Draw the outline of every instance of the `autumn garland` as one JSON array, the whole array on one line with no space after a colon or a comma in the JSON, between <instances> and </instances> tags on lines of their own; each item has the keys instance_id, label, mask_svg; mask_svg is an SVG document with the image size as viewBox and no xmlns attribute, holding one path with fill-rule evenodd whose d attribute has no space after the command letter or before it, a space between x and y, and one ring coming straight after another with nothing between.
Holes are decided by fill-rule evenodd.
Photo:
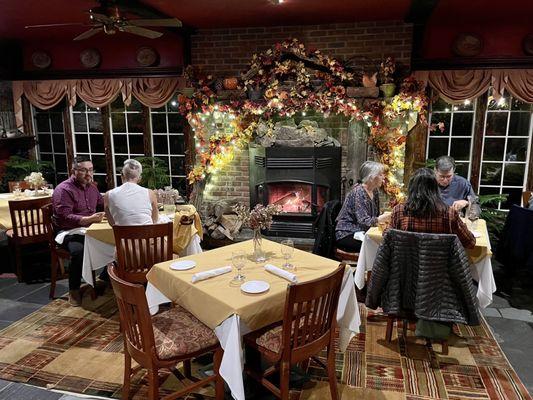
<instances>
[{"instance_id":1,"label":"autumn garland","mask_svg":"<svg viewBox=\"0 0 533 400\"><path fill-rule=\"evenodd\" d=\"M196 164L187 177L190 184L203 180L206 176L223 168L233 159L236 148L244 148L253 138L256 126L261 121L268 121L272 116L289 117L298 112L315 110L326 114L340 114L366 123L370 129L367 142L373 146L379 159L388 168L384 189L394 203L402 199L402 183L395 179L397 172L403 169L403 153L407 132L405 124L398 125L396 121L406 121L410 113L417 112L420 122L426 123L425 115L428 100L420 83L411 77L404 80L399 93L389 101L377 101L362 103L347 97L345 86L353 82L354 77L336 60L322 54L318 50L307 52L303 44L295 39L275 45L261 55L253 55L250 67L256 74L244 84L268 83L263 101L238 100L225 104L215 104L216 95L209 87L203 87L191 97L179 96L179 110L188 120L194 132L197 153ZM320 72L313 77L301 63L294 60L277 60L282 52L289 53L308 59L327 68L328 73ZM296 77L294 86L287 88L279 83L286 76ZM318 75L325 83L318 89L312 88L312 82Z\"/></svg>"}]
</instances>

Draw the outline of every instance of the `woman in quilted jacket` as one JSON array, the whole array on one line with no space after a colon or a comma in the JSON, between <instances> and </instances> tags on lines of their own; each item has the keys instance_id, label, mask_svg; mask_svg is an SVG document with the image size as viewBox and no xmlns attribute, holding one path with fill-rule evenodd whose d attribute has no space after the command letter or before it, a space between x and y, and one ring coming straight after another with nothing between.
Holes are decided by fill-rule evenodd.
<instances>
[{"instance_id":1,"label":"woman in quilted jacket","mask_svg":"<svg viewBox=\"0 0 533 400\"><path fill-rule=\"evenodd\" d=\"M476 242L475 238L460 218L456 210L448 206L442 201L434 171L428 168L419 168L410 179L408 190L408 197L405 203L397 205L392 212L390 228L412 232L456 234L465 248L473 248Z\"/></svg>"}]
</instances>

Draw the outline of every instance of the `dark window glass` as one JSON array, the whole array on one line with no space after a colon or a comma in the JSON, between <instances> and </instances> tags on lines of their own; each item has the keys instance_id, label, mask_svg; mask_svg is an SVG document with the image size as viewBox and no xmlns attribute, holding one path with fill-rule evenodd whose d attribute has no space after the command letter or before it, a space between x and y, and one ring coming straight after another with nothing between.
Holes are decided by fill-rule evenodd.
<instances>
[{"instance_id":1,"label":"dark window glass","mask_svg":"<svg viewBox=\"0 0 533 400\"><path fill-rule=\"evenodd\" d=\"M154 154L168 154L168 149L167 136L165 135L154 135L153 137L154 149Z\"/></svg>"},{"instance_id":2,"label":"dark window glass","mask_svg":"<svg viewBox=\"0 0 533 400\"><path fill-rule=\"evenodd\" d=\"M40 157L42 161L46 161L54 163L54 161L53 154L49 153L42 153L41 152Z\"/></svg>"},{"instance_id":3,"label":"dark window glass","mask_svg":"<svg viewBox=\"0 0 533 400\"><path fill-rule=\"evenodd\" d=\"M54 159L55 169L61 171L66 171L68 170L67 166L66 155L55 154Z\"/></svg>"},{"instance_id":4,"label":"dark window glass","mask_svg":"<svg viewBox=\"0 0 533 400\"><path fill-rule=\"evenodd\" d=\"M39 148L41 152L52 152L51 136L52 135L44 133L46 134L38 134L38 136Z\"/></svg>"},{"instance_id":5,"label":"dark window glass","mask_svg":"<svg viewBox=\"0 0 533 400\"><path fill-rule=\"evenodd\" d=\"M449 113L433 113L431 116L431 123L433 124L437 124L441 122L445 123L444 124L444 131L441 132L441 130L437 128L435 131L431 132L431 135L438 136L449 135L450 130L451 114Z\"/></svg>"},{"instance_id":6,"label":"dark window glass","mask_svg":"<svg viewBox=\"0 0 533 400\"><path fill-rule=\"evenodd\" d=\"M99 133L103 132L103 128L101 114L97 113L90 113L86 115L88 115L89 127L89 132L99 132Z\"/></svg>"},{"instance_id":7,"label":"dark window glass","mask_svg":"<svg viewBox=\"0 0 533 400\"><path fill-rule=\"evenodd\" d=\"M94 175L93 178L100 192L103 192L107 190L106 175Z\"/></svg>"},{"instance_id":8,"label":"dark window glass","mask_svg":"<svg viewBox=\"0 0 533 400\"><path fill-rule=\"evenodd\" d=\"M508 112L491 112L487 114L486 130L485 135L495 135L504 136L506 135Z\"/></svg>"},{"instance_id":9,"label":"dark window glass","mask_svg":"<svg viewBox=\"0 0 533 400\"><path fill-rule=\"evenodd\" d=\"M115 153L128 153L127 140L127 135L121 135L113 134L113 138L114 150Z\"/></svg>"},{"instance_id":10,"label":"dark window glass","mask_svg":"<svg viewBox=\"0 0 533 400\"><path fill-rule=\"evenodd\" d=\"M126 127L124 114L118 113L112 113L111 115L112 131L115 132L126 132Z\"/></svg>"},{"instance_id":11,"label":"dark window glass","mask_svg":"<svg viewBox=\"0 0 533 400\"><path fill-rule=\"evenodd\" d=\"M505 161L526 161L527 151L527 144L528 140L526 138L522 139L514 138L510 138L507 142L507 152L505 156Z\"/></svg>"},{"instance_id":12,"label":"dark window glass","mask_svg":"<svg viewBox=\"0 0 533 400\"><path fill-rule=\"evenodd\" d=\"M168 118L169 130L170 133L182 133L184 129L184 119L180 114L172 113L173 114L168 114Z\"/></svg>"},{"instance_id":13,"label":"dark window glass","mask_svg":"<svg viewBox=\"0 0 533 400\"><path fill-rule=\"evenodd\" d=\"M144 154L143 140L143 136L141 135L129 135L130 154Z\"/></svg>"},{"instance_id":14,"label":"dark window glass","mask_svg":"<svg viewBox=\"0 0 533 400\"><path fill-rule=\"evenodd\" d=\"M509 98L507 97L503 97L497 100L493 98L489 96L489 102L488 109L491 110L509 110Z\"/></svg>"},{"instance_id":15,"label":"dark window glass","mask_svg":"<svg viewBox=\"0 0 533 400\"><path fill-rule=\"evenodd\" d=\"M515 110L528 111L532 110L531 104L527 103L525 103L515 98L512 99L511 110Z\"/></svg>"},{"instance_id":16,"label":"dark window glass","mask_svg":"<svg viewBox=\"0 0 533 400\"><path fill-rule=\"evenodd\" d=\"M170 154L184 154L185 151L185 147L184 136L180 135L169 135L170 147Z\"/></svg>"},{"instance_id":17,"label":"dark window glass","mask_svg":"<svg viewBox=\"0 0 533 400\"><path fill-rule=\"evenodd\" d=\"M142 111L142 105L136 98L132 96L132 100L130 105L127 108L128 111Z\"/></svg>"},{"instance_id":18,"label":"dark window glass","mask_svg":"<svg viewBox=\"0 0 533 400\"><path fill-rule=\"evenodd\" d=\"M127 115L128 127L128 132L131 133L143 133L144 129L144 125L143 116L141 113L128 113Z\"/></svg>"},{"instance_id":19,"label":"dark window glass","mask_svg":"<svg viewBox=\"0 0 533 400\"><path fill-rule=\"evenodd\" d=\"M87 132L87 129L86 114L74 113L73 115L74 129L75 132Z\"/></svg>"},{"instance_id":20,"label":"dark window glass","mask_svg":"<svg viewBox=\"0 0 533 400\"><path fill-rule=\"evenodd\" d=\"M505 138L486 138L485 141L483 153L483 160L490 161L499 161L503 160L503 154L505 142Z\"/></svg>"},{"instance_id":21,"label":"dark window glass","mask_svg":"<svg viewBox=\"0 0 533 400\"><path fill-rule=\"evenodd\" d=\"M75 105L73 107L73 111L85 112L86 110L85 103L82 101L77 101Z\"/></svg>"},{"instance_id":22,"label":"dark window glass","mask_svg":"<svg viewBox=\"0 0 533 400\"><path fill-rule=\"evenodd\" d=\"M62 114L56 113L52 113L50 114L51 126L52 132L64 132Z\"/></svg>"},{"instance_id":23,"label":"dark window glass","mask_svg":"<svg viewBox=\"0 0 533 400\"><path fill-rule=\"evenodd\" d=\"M186 194L186 179L184 178L173 177L172 180L172 187L178 190L180 194L180 195L185 196Z\"/></svg>"},{"instance_id":24,"label":"dark window glass","mask_svg":"<svg viewBox=\"0 0 533 400\"><path fill-rule=\"evenodd\" d=\"M452 135L461 136L472 136L473 117L473 113L454 113L453 120Z\"/></svg>"},{"instance_id":25,"label":"dark window glass","mask_svg":"<svg viewBox=\"0 0 533 400\"><path fill-rule=\"evenodd\" d=\"M115 155L115 160L116 172L118 172L120 174L124 165L124 161L128 159L130 157L126 156L118 155L116 157ZM120 180L116 181L119 182L120 182Z\"/></svg>"},{"instance_id":26,"label":"dark window glass","mask_svg":"<svg viewBox=\"0 0 533 400\"><path fill-rule=\"evenodd\" d=\"M176 157L172 156L171 159L171 174L174 175L185 175L185 158L183 157Z\"/></svg>"},{"instance_id":27,"label":"dark window glass","mask_svg":"<svg viewBox=\"0 0 533 400\"><path fill-rule=\"evenodd\" d=\"M481 186L479 189L479 194L482 195L487 195L500 194L500 190L499 188L489 187L485 187ZM490 202L486 203L486 207L498 208L499 201L494 201L496 202Z\"/></svg>"},{"instance_id":28,"label":"dark window glass","mask_svg":"<svg viewBox=\"0 0 533 400\"><path fill-rule=\"evenodd\" d=\"M166 115L164 114L152 114L152 131L155 133L165 133L167 132L166 119Z\"/></svg>"},{"instance_id":29,"label":"dark window glass","mask_svg":"<svg viewBox=\"0 0 533 400\"><path fill-rule=\"evenodd\" d=\"M510 209L513 204L519 205L521 204L522 190L523 189L517 188L505 188L505 186L502 190L502 193L507 194L508 194L508 197L506 202L502 202L502 203L500 207L502 209Z\"/></svg>"},{"instance_id":30,"label":"dark window glass","mask_svg":"<svg viewBox=\"0 0 533 400\"><path fill-rule=\"evenodd\" d=\"M431 159L435 159L443 155L449 154L448 153L448 139L446 138L430 138L428 154L428 158Z\"/></svg>"},{"instance_id":31,"label":"dark window glass","mask_svg":"<svg viewBox=\"0 0 533 400\"><path fill-rule=\"evenodd\" d=\"M466 178L468 175L469 163L467 162L457 162L455 172L459 175Z\"/></svg>"},{"instance_id":32,"label":"dark window glass","mask_svg":"<svg viewBox=\"0 0 533 400\"><path fill-rule=\"evenodd\" d=\"M503 181L503 185L514 186L522 186L525 172L525 164L506 164L505 167L504 177Z\"/></svg>"},{"instance_id":33,"label":"dark window glass","mask_svg":"<svg viewBox=\"0 0 533 400\"><path fill-rule=\"evenodd\" d=\"M94 153L104 153L104 145L103 134L91 134L90 137L91 147L91 151Z\"/></svg>"},{"instance_id":34,"label":"dark window glass","mask_svg":"<svg viewBox=\"0 0 533 400\"><path fill-rule=\"evenodd\" d=\"M35 115L36 130L39 132L50 132L50 125L48 115L47 113L39 113Z\"/></svg>"},{"instance_id":35,"label":"dark window glass","mask_svg":"<svg viewBox=\"0 0 533 400\"><path fill-rule=\"evenodd\" d=\"M52 137L53 144L55 153L65 153L65 146L64 135L58 134L53 134Z\"/></svg>"},{"instance_id":36,"label":"dark window glass","mask_svg":"<svg viewBox=\"0 0 533 400\"><path fill-rule=\"evenodd\" d=\"M457 160L469 160L470 156L470 150L471 138L452 138L451 141L450 156Z\"/></svg>"},{"instance_id":37,"label":"dark window glass","mask_svg":"<svg viewBox=\"0 0 533 400\"><path fill-rule=\"evenodd\" d=\"M508 136L528 136L529 134L530 118L531 114L522 112L512 112L510 118Z\"/></svg>"},{"instance_id":38,"label":"dark window glass","mask_svg":"<svg viewBox=\"0 0 533 400\"><path fill-rule=\"evenodd\" d=\"M106 165L105 156L103 155L93 155L92 158L93 165L94 167L95 173L105 173L106 171Z\"/></svg>"},{"instance_id":39,"label":"dark window glass","mask_svg":"<svg viewBox=\"0 0 533 400\"><path fill-rule=\"evenodd\" d=\"M76 151L77 153L84 152L89 152L89 148L88 135L86 134L75 134L74 137L75 137L76 145Z\"/></svg>"},{"instance_id":40,"label":"dark window glass","mask_svg":"<svg viewBox=\"0 0 533 400\"><path fill-rule=\"evenodd\" d=\"M452 106L444 100L442 98L438 97L436 101L432 104L432 111L444 111L447 109L451 109Z\"/></svg>"},{"instance_id":41,"label":"dark window glass","mask_svg":"<svg viewBox=\"0 0 533 400\"><path fill-rule=\"evenodd\" d=\"M118 112L120 113L125 111L125 109L124 104L120 95L110 104L111 112Z\"/></svg>"},{"instance_id":42,"label":"dark window glass","mask_svg":"<svg viewBox=\"0 0 533 400\"><path fill-rule=\"evenodd\" d=\"M501 179L502 167L502 163L483 163L481 171L481 185L500 185Z\"/></svg>"}]
</instances>

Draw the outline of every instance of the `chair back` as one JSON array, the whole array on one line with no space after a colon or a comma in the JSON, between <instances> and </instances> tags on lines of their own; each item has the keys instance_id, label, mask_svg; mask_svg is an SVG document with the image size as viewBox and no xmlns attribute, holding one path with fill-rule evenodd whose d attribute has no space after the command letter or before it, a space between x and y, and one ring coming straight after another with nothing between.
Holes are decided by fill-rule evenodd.
<instances>
[{"instance_id":1,"label":"chair back","mask_svg":"<svg viewBox=\"0 0 533 400\"><path fill-rule=\"evenodd\" d=\"M12 224L13 234L13 240L22 245L32 243L47 242L49 234L48 228L44 222L43 216L42 207L50 202L50 198L45 197L25 200L12 200L8 202Z\"/></svg>"},{"instance_id":2,"label":"chair back","mask_svg":"<svg viewBox=\"0 0 533 400\"><path fill-rule=\"evenodd\" d=\"M317 353L330 343L335 321L342 281L346 265L341 263L336 270L327 276L308 282L289 286L287 292L283 322L282 345L282 358L293 363L302 361Z\"/></svg>"},{"instance_id":3,"label":"chair back","mask_svg":"<svg viewBox=\"0 0 533 400\"><path fill-rule=\"evenodd\" d=\"M114 265L108 265L108 272L117 302L126 348L125 350L141 365L146 368L152 363L152 351L155 347L155 342L153 328L143 285L128 282L120 278L117 273L117 267Z\"/></svg>"},{"instance_id":4,"label":"chair back","mask_svg":"<svg viewBox=\"0 0 533 400\"><path fill-rule=\"evenodd\" d=\"M132 226L113 226L117 256L118 270L118 275L123 279L129 282L146 283L146 275L153 265L160 262L171 260L173 257L172 247L173 239L173 225L171 222L164 224L136 225Z\"/></svg>"},{"instance_id":5,"label":"chair back","mask_svg":"<svg viewBox=\"0 0 533 400\"><path fill-rule=\"evenodd\" d=\"M527 207L533 192L531 191L524 191L522 195L523 202L523 206L526 207Z\"/></svg>"},{"instance_id":6,"label":"chair back","mask_svg":"<svg viewBox=\"0 0 533 400\"><path fill-rule=\"evenodd\" d=\"M56 247L54 231L52 219L53 213L53 206L51 202L41 207L43 218L43 224L45 225L48 236L48 239L51 251L53 251Z\"/></svg>"}]
</instances>

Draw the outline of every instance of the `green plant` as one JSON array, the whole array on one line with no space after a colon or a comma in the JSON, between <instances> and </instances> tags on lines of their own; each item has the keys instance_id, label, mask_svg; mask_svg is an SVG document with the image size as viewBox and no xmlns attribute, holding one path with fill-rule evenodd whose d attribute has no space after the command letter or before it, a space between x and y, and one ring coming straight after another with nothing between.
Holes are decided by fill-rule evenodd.
<instances>
[{"instance_id":1,"label":"green plant","mask_svg":"<svg viewBox=\"0 0 533 400\"><path fill-rule=\"evenodd\" d=\"M20 181L33 172L41 172L48 183L55 182L55 172L54 165L52 162L29 159L14 155L7 160L5 164L5 172L1 184L2 191L6 192L8 189L8 182L13 181Z\"/></svg>"},{"instance_id":2,"label":"green plant","mask_svg":"<svg viewBox=\"0 0 533 400\"><path fill-rule=\"evenodd\" d=\"M481 211L480 218L486 221L492 248L496 248L497 243L499 239L507 216L507 212L497 209L498 202L504 202L508 199L508 194L488 194L479 196L479 203L481 207Z\"/></svg>"},{"instance_id":3,"label":"green plant","mask_svg":"<svg viewBox=\"0 0 533 400\"><path fill-rule=\"evenodd\" d=\"M143 168L142 174L142 178L140 184L150 189L157 189L162 188L170 184L169 173L167 165L164 161L156 157L143 156L145 157L139 157L134 159L140 162Z\"/></svg>"}]
</instances>

